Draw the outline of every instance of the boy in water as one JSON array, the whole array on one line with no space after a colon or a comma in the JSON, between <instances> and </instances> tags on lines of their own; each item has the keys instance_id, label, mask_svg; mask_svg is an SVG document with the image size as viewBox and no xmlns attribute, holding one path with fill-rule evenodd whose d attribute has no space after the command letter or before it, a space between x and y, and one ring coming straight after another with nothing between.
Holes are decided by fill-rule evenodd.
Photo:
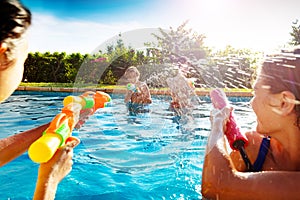
<instances>
[{"instance_id":1,"label":"boy in water","mask_svg":"<svg viewBox=\"0 0 300 200\"><path fill-rule=\"evenodd\" d=\"M140 76L140 73L136 67L132 66L125 71L124 77L128 80L127 90L125 96L124 101L127 105L130 112L138 113L141 112L145 112L149 111L148 105L152 103L152 101L150 91L146 83L139 80Z\"/></svg>"}]
</instances>

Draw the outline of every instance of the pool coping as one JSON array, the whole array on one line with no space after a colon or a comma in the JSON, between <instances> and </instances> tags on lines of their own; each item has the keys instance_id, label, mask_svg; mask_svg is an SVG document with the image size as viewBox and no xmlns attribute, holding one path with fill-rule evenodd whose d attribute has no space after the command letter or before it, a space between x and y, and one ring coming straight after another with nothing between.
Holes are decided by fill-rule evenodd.
<instances>
[{"instance_id":1,"label":"pool coping","mask_svg":"<svg viewBox=\"0 0 300 200\"><path fill-rule=\"evenodd\" d=\"M73 88L53 87L43 87L25 86L20 86L15 90L18 91L37 91L56 92L76 92L95 91L102 91L108 93L118 93L122 94L126 92L126 89L121 89L101 88ZM229 96L250 97L253 96L251 92L242 92L235 91L233 92L226 92L226 95ZM150 93L153 95L170 95L170 91L168 90L150 89ZM209 95L209 91L200 89L195 91L198 96L205 96Z\"/></svg>"}]
</instances>

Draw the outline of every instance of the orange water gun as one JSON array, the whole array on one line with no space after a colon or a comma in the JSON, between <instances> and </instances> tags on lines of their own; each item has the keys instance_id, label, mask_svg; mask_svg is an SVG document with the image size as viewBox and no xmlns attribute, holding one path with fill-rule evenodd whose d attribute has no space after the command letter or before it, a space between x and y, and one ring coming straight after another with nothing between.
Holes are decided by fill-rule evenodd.
<instances>
[{"instance_id":1,"label":"orange water gun","mask_svg":"<svg viewBox=\"0 0 300 200\"><path fill-rule=\"evenodd\" d=\"M31 160L38 163L43 163L49 161L52 157L58 148L59 148L67 142L69 137L72 135L72 132L76 125L81 125L85 122L80 119L80 114L85 112L91 115L95 113L98 108L103 108L111 101L111 97L107 93L99 91L95 92L88 91L79 96L68 96L64 98L63 103L64 106L59 114L54 117L49 126L43 133L43 135L33 143L29 146L28 154Z\"/></svg>"}]
</instances>

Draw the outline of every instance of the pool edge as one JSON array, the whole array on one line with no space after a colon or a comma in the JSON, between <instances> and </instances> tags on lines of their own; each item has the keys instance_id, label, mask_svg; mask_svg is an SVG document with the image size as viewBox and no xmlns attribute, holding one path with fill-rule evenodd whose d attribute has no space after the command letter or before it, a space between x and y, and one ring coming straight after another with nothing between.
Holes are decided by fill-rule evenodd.
<instances>
[{"instance_id":1,"label":"pool edge","mask_svg":"<svg viewBox=\"0 0 300 200\"><path fill-rule=\"evenodd\" d=\"M59 92L82 92L91 90L94 91L102 91L108 93L121 93L121 94L126 92L126 89L119 89L99 88L69 88L49 87L44 87L24 86L20 86L15 90L18 91L36 91ZM241 92L235 91L237 92L226 92L226 95L229 96L250 97L252 97L252 93L250 92ZM150 89L150 93L154 95L170 95L170 91L168 90ZM209 95L209 91L205 91L197 90L195 91L198 96L205 96Z\"/></svg>"}]
</instances>

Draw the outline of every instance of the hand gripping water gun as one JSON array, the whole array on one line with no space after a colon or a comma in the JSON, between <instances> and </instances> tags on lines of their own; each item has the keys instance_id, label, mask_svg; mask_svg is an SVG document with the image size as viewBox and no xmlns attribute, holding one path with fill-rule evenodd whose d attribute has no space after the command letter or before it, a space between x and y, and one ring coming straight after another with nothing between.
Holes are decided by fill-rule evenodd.
<instances>
[{"instance_id":1,"label":"hand gripping water gun","mask_svg":"<svg viewBox=\"0 0 300 200\"><path fill-rule=\"evenodd\" d=\"M86 92L80 96L67 96L63 101L63 105L65 106L71 103L76 103L81 105L82 107L81 112L79 113L83 113L90 109L92 109L89 115L92 115L97 109L106 107L111 101L111 98L107 93L99 91L96 92L88 91ZM85 122L81 120L79 120L77 124L80 125L81 125Z\"/></svg>"},{"instance_id":2,"label":"hand gripping water gun","mask_svg":"<svg viewBox=\"0 0 300 200\"><path fill-rule=\"evenodd\" d=\"M190 88L195 89L195 83L193 79L188 79L188 83L190 87Z\"/></svg>"},{"instance_id":3,"label":"hand gripping water gun","mask_svg":"<svg viewBox=\"0 0 300 200\"><path fill-rule=\"evenodd\" d=\"M244 149L247 144L248 146L248 139L241 133L239 128L237 125L231 110L229 120L226 124L226 129L225 134L227 138L231 148L234 150L239 150L240 153L246 165L248 171L251 171L253 167ZM229 105L229 103L225 93L220 89L215 89L210 92L210 97L214 107L215 108L220 110Z\"/></svg>"},{"instance_id":4,"label":"hand gripping water gun","mask_svg":"<svg viewBox=\"0 0 300 200\"><path fill-rule=\"evenodd\" d=\"M127 89L133 91L134 92L138 92L138 89L135 84L129 83L128 83L126 87Z\"/></svg>"},{"instance_id":5,"label":"hand gripping water gun","mask_svg":"<svg viewBox=\"0 0 300 200\"><path fill-rule=\"evenodd\" d=\"M39 163L44 163L51 159L57 149L66 143L68 139L72 134L72 130L74 129L75 125L79 123L83 124L84 122L79 119L80 113L84 112L89 110L89 115L92 115L97 109L105 107L107 103L111 101L110 96L106 93L98 91L96 92L86 92L79 96L68 96L64 98L63 104L64 106L59 114L54 117L48 128L44 131L42 136L29 146L28 154L32 161Z\"/></svg>"}]
</instances>

